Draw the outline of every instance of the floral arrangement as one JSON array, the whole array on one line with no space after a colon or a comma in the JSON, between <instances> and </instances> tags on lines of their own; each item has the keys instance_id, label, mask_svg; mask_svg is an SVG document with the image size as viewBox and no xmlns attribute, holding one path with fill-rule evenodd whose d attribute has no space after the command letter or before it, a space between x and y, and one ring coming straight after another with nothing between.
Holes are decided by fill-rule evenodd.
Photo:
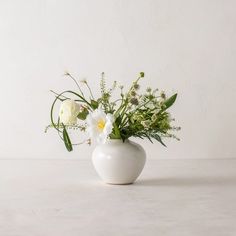
<instances>
[{"instance_id":1,"label":"floral arrangement","mask_svg":"<svg viewBox=\"0 0 236 236\"><path fill-rule=\"evenodd\" d=\"M144 72L140 73L138 78L134 81L128 90L124 93L124 86L119 84L115 81L111 87L107 90L104 72L101 74L100 85L101 94L99 98L95 98L89 85L86 80L77 81L70 73L66 72L65 75L74 81L77 87L77 91L70 90L59 93L52 91L56 97L52 104L51 111L51 124L47 127L45 133L50 126L55 129L64 143L68 151L73 151L73 145L76 145L87 142L89 145L93 139L100 143L105 143L107 139L120 139L124 141L131 137L135 137L143 139L146 138L150 141L156 140L165 146L162 140L163 137L170 137L179 140L172 132L180 129L180 127L170 125L174 120L167 111L174 103L177 97L177 94L167 97L164 91L160 91L149 87L141 94L140 81L144 76ZM87 132L88 136L83 142L77 143L72 143L69 133L69 128L81 132ZM55 105L58 101L61 102L59 113L55 120L54 113ZM119 92L119 98L113 100L112 96L117 88Z\"/></svg>"}]
</instances>

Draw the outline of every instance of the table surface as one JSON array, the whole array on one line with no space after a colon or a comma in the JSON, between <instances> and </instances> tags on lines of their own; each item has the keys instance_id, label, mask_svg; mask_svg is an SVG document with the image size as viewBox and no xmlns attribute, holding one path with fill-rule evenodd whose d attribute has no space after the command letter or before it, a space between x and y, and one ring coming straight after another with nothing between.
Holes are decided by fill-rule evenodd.
<instances>
[{"instance_id":1,"label":"table surface","mask_svg":"<svg viewBox=\"0 0 236 236\"><path fill-rule=\"evenodd\" d=\"M132 185L108 185L101 182L97 176L90 161L70 160L0 160L0 236L114 236L124 236L128 235L141 236L157 235L190 236L236 236L236 160L181 160L156 160L148 161L143 172L136 183Z\"/></svg>"}]
</instances>

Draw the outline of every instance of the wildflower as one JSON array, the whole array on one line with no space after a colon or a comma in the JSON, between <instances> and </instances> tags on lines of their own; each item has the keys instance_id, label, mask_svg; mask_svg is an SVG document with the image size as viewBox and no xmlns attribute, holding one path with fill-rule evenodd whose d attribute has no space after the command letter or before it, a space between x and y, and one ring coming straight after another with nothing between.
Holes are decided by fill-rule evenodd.
<instances>
[{"instance_id":1,"label":"wildflower","mask_svg":"<svg viewBox=\"0 0 236 236\"><path fill-rule=\"evenodd\" d=\"M153 105L157 108L159 108L159 103L157 99L156 99L152 101Z\"/></svg>"},{"instance_id":2,"label":"wildflower","mask_svg":"<svg viewBox=\"0 0 236 236\"><path fill-rule=\"evenodd\" d=\"M164 99L166 99L166 95L164 91L161 91L160 95L162 99L166 100Z\"/></svg>"},{"instance_id":3,"label":"wildflower","mask_svg":"<svg viewBox=\"0 0 236 236\"><path fill-rule=\"evenodd\" d=\"M151 93L152 90L151 87L148 87L146 90L146 92Z\"/></svg>"},{"instance_id":4,"label":"wildflower","mask_svg":"<svg viewBox=\"0 0 236 236\"><path fill-rule=\"evenodd\" d=\"M91 144L91 139L89 139L85 142L90 146Z\"/></svg>"},{"instance_id":5,"label":"wildflower","mask_svg":"<svg viewBox=\"0 0 236 236\"><path fill-rule=\"evenodd\" d=\"M111 95L107 92L105 92L104 94L103 92L102 98L104 101L108 101Z\"/></svg>"},{"instance_id":6,"label":"wildflower","mask_svg":"<svg viewBox=\"0 0 236 236\"><path fill-rule=\"evenodd\" d=\"M78 82L82 83L87 84L87 80L85 78L83 79L82 79Z\"/></svg>"},{"instance_id":7,"label":"wildflower","mask_svg":"<svg viewBox=\"0 0 236 236\"><path fill-rule=\"evenodd\" d=\"M85 126L81 126L80 129L82 132L86 131L86 127Z\"/></svg>"},{"instance_id":8,"label":"wildflower","mask_svg":"<svg viewBox=\"0 0 236 236\"><path fill-rule=\"evenodd\" d=\"M117 86L117 81L114 81L111 89L109 90L113 91Z\"/></svg>"},{"instance_id":9,"label":"wildflower","mask_svg":"<svg viewBox=\"0 0 236 236\"><path fill-rule=\"evenodd\" d=\"M146 97L150 100L156 99L154 98L156 97L152 94L150 94Z\"/></svg>"},{"instance_id":10,"label":"wildflower","mask_svg":"<svg viewBox=\"0 0 236 236\"><path fill-rule=\"evenodd\" d=\"M153 103L149 102L149 103L145 105L145 108L152 109L150 110L156 109L155 105Z\"/></svg>"},{"instance_id":11,"label":"wildflower","mask_svg":"<svg viewBox=\"0 0 236 236\"><path fill-rule=\"evenodd\" d=\"M156 121L158 117L156 113L154 113L151 118L152 122L155 122Z\"/></svg>"},{"instance_id":12,"label":"wildflower","mask_svg":"<svg viewBox=\"0 0 236 236\"><path fill-rule=\"evenodd\" d=\"M142 115L140 114L135 114L137 113L133 114L132 119L135 121L142 121L144 119Z\"/></svg>"},{"instance_id":13,"label":"wildflower","mask_svg":"<svg viewBox=\"0 0 236 236\"><path fill-rule=\"evenodd\" d=\"M151 121L149 120L143 120L145 121L141 121L141 123L144 127L145 128L150 128L151 124Z\"/></svg>"},{"instance_id":14,"label":"wildflower","mask_svg":"<svg viewBox=\"0 0 236 236\"><path fill-rule=\"evenodd\" d=\"M172 130L178 131L181 130L181 127L172 126L171 129Z\"/></svg>"},{"instance_id":15,"label":"wildflower","mask_svg":"<svg viewBox=\"0 0 236 236\"><path fill-rule=\"evenodd\" d=\"M130 93L131 96L135 97L136 95L135 89L134 91L133 89Z\"/></svg>"},{"instance_id":16,"label":"wildflower","mask_svg":"<svg viewBox=\"0 0 236 236\"><path fill-rule=\"evenodd\" d=\"M66 76L70 76L70 73L67 71L65 71L64 74Z\"/></svg>"},{"instance_id":17,"label":"wildflower","mask_svg":"<svg viewBox=\"0 0 236 236\"><path fill-rule=\"evenodd\" d=\"M140 76L141 78L144 77L145 73L144 75L144 72L140 72Z\"/></svg>"},{"instance_id":18,"label":"wildflower","mask_svg":"<svg viewBox=\"0 0 236 236\"><path fill-rule=\"evenodd\" d=\"M138 99L134 97L130 99L130 103L133 105L138 105L139 103Z\"/></svg>"}]
</instances>

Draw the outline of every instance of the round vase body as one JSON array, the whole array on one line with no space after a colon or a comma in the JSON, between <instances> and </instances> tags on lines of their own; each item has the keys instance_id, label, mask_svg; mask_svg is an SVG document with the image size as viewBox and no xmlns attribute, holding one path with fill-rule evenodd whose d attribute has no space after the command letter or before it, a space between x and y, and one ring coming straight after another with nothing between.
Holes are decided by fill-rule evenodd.
<instances>
[{"instance_id":1,"label":"round vase body","mask_svg":"<svg viewBox=\"0 0 236 236\"><path fill-rule=\"evenodd\" d=\"M146 154L142 146L134 142L127 140L124 143L122 140L114 139L110 139L104 144L97 145L93 152L92 157L92 161L95 168L98 174L105 183L112 184L130 184L134 182L138 177L142 171L145 164L146 158Z\"/></svg>"}]
</instances>

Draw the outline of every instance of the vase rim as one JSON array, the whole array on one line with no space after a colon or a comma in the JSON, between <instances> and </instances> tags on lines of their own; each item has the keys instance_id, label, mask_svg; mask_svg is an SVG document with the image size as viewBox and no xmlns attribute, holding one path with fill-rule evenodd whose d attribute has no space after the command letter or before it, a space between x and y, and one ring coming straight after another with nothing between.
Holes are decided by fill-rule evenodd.
<instances>
[{"instance_id":1,"label":"vase rim","mask_svg":"<svg viewBox=\"0 0 236 236\"><path fill-rule=\"evenodd\" d=\"M129 141L130 140L126 139L124 141L121 139L108 139L107 138L106 143L120 143L123 142L121 143L125 142L124 143Z\"/></svg>"}]
</instances>

